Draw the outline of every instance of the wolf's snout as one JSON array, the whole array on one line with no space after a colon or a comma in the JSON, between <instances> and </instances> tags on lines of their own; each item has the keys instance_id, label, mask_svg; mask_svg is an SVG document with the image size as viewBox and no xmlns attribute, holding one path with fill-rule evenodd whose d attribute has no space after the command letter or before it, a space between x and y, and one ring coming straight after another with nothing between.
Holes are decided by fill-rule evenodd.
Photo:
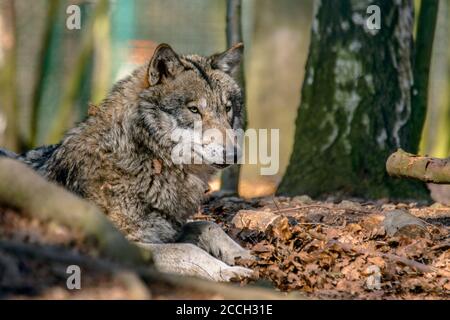
<instances>
[{"instance_id":1,"label":"wolf's snout","mask_svg":"<svg viewBox=\"0 0 450 320\"><path fill-rule=\"evenodd\" d=\"M240 149L237 145L233 145L231 148L224 150L224 158L226 163L230 165L233 164L237 164L240 157Z\"/></svg>"},{"instance_id":2,"label":"wolf's snout","mask_svg":"<svg viewBox=\"0 0 450 320\"><path fill-rule=\"evenodd\" d=\"M227 167L233 164L237 163L239 155L237 147L233 145L228 147L218 144L210 144L203 147L204 153L204 159L212 165L217 168L222 169Z\"/></svg>"},{"instance_id":3,"label":"wolf's snout","mask_svg":"<svg viewBox=\"0 0 450 320\"><path fill-rule=\"evenodd\" d=\"M237 163L240 156L240 149L237 144L235 137L231 129L227 130L209 129L204 132L202 141L205 158L205 160L215 167L221 169Z\"/></svg>"}]
</instances>

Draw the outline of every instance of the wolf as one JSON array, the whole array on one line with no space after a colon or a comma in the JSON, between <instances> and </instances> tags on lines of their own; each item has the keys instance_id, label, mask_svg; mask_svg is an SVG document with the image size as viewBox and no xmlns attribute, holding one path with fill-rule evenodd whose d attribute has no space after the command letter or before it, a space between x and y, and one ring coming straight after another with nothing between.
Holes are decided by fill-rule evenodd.
<instances>
[{"instance_id":1,"label":"wolf","mask_svg":"<svg viewBox=\"0 0 450 320\"><path fill-rule=\"evenodd\" d=\"M67 132L60 143L41 147L18 155L5 150L0 150L0 155L14 158L27 164L47 179L57 183L80 196L96 204L129 239L152 252L156 267L162 271L196 276L217 281L228 281L233 278L251 276L252 270L235 265L235 257L252 258L249 252L234 241L215 223L204 221L188 222L197 211L208 189L208 179L218 171L229 165L226 161L194 163L174 163L172 153L177 141L171 138L171 133L178 129L192 131L196 121L201 121L202 130L214 129L222 132L241 129L243 124L243 92L235 80L243 53L243 44L241 43L213 56L179 55L167 43L157 46L149 62L139 67L129 76L115 84L107 97L97 106L91 106L88 117L72 129ZM219 145L222 156L227 158L237 150L236 141L208 141L204 139L200 141L201 146Z\"/></svg>"}]
</instances>

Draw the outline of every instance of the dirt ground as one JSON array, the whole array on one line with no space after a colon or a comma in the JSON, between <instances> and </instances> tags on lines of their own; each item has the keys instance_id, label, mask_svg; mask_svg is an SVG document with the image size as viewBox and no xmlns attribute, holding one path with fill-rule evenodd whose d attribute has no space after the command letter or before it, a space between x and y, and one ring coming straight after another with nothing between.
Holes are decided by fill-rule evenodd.
<instances>
[{"instance_id":1,"label":"dirt ground","mask_svg":"<svg viewBox=\"0 0 450 320\"><path fill-rule=\"evenodd\" d=\"M428 206L412 203L366 202L355 199L340 201L329 199L325 201L314 201L305 196L291 198L279 197L266 197L248 200L235 197L213 197L195 215L194 220L215 220L234 238L254 253L256 259L238 262L254 270L254 278L241 280L237 285L243 286L252 285L283 293L298 292L311 298L328 299L449 299L450 293L450 207L438 203ZM196 299L221 298L187 290L175 290L169 286L139 278L134 274L126 271L114 272L98 266L98 254L87 240L81 241L79 236L60 226L31 220L11 209L0 209L0 298L39 299ZM384 224L386 216L394 210L401 210L421 219L423 224L418 228L408 226L394 234L388 234ZM86 265L83 269L82 290L71 291L66 289L67 265L79 260ZM54 261L52 257L62 252L68 257Z\"/></svg>"}]
</instances>

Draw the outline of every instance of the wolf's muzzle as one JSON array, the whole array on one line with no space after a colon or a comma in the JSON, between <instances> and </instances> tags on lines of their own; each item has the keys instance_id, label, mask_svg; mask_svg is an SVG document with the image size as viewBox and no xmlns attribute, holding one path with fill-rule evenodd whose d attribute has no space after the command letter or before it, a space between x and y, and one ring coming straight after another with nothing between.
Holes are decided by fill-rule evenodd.
<instances>
[{"instance_id":1,"label":"wolf's muzzle","mask_svg":"<svg viewBox=\"0 0 450 320\"><path fill-rule=\"evenodd\" d=\"M223 157L224 163L214 163L212 164L215 168L222 169L229 167L231 165L236 164L238 163L239 155L239 150L235 145L231 152L229 152L230 150L227 151L225 148L223 151Z\"/></svg>"}]
</instances>

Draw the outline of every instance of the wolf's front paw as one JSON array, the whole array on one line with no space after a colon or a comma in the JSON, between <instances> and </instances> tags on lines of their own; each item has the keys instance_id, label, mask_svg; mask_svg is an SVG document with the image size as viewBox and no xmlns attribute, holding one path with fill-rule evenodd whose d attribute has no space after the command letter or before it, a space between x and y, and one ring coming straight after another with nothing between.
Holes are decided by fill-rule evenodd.
<instances>
[{"instance_id":1,"label":"wolf's front paw","mask_svg":"<svg viewBox=\"0 0 450 320\"><path fill-rule=\"evenodd\" d=\"M233 279L237 279L238 280L251 277L253 274L253 270L244 267L234 266L232 267L228 267L222 268L220 274L220 278L218 281L228 282Z\"/></svg>"},{"instance_id":2,"label":"wolf's front paw","mask_svg":"<svg viewBox=\"0 0 450 320\"><path fill-rule=\"evenodd\" d=\"M256 259L255 258L255 257L251 255L250 251L243 248L239 246L235 246L235 247L231 249L231 248L221 253L221 260L225 262L226 264L231 265L235 265L235 260L238 258L252 260Z\"/></svg>"}]
</instances>

